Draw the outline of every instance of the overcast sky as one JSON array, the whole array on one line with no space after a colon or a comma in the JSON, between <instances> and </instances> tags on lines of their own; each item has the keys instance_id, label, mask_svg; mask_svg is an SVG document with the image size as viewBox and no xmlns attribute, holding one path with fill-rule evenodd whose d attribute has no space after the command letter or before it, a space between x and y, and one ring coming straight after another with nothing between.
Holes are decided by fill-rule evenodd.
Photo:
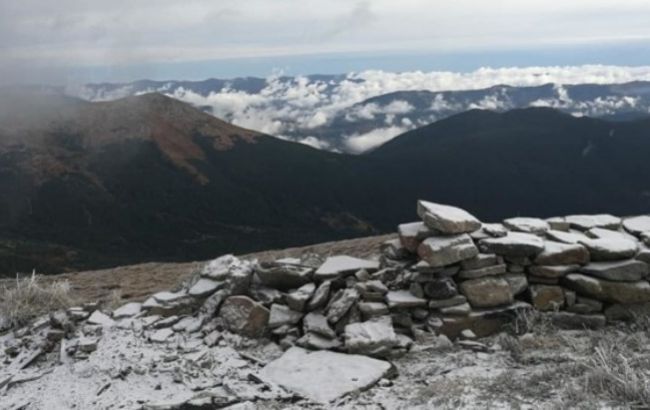
<instances>
[{"instance_id":1,"label":"overcast sky","mask_svg":"<svg viewBox=\"0 0 650 410\"><path fill-rule=\"evenodd\" d=\"M363 1L345 0L40 0L0 0L0 82L31 81L50 82L131 80L144 77L158 79L169 77L190 79L270 74L274 70L283 70L290 74L328 73L368 69L405 70L430 69L469 70L484 66L581 64L650 65L650 0L384 0Z\"/></svg>"}]
</instances>

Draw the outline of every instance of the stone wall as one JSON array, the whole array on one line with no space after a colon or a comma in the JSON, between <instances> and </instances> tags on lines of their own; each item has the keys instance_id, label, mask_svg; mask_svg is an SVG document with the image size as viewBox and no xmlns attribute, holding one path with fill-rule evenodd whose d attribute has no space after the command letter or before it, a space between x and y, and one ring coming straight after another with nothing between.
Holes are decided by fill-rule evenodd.
<instances>
[{"instance_id":1,"label":"stone wall","mask_svg":"<svg viewBox=\"0 0 650 410\"><path fill-rule=\"evenodd\" d=\"M262 264L226 255L207 263L195 277L179 289L155 294L142 304L132 303L107 314L77 308L70 309L68 314L73 322L86 321L91 324L122 323L129 327L130 320L138 318L151 342L167 342L180 333L198 334L209 347L233 333L253 338L268 337L285 349L296 346L314 350L334 350L388 358L406 352L415 345L447 344L454 338L470 339L498 332L525 311L535 309L547 312L558 326L598 328L611 321L629 318L633 307L650 301L649 264L650 216L620 218L609 215L577 215L547 219L516 217L497 223L483 223L463 209L421 201L416 209L421 221L403 224L398 227L399 238L384 243L373 261L342 255L304 255L300 258L285 258Z\"/></svg>"}]
</instances>

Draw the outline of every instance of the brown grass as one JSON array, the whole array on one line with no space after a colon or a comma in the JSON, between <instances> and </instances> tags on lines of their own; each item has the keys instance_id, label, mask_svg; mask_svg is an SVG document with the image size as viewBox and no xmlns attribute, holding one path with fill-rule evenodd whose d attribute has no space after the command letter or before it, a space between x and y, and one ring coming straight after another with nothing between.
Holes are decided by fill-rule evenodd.
<instances>
[{"instance_id":1,"label":"brown grass","mask_svg":"<svg viewBox=\"0 0 650 410\"><path fill-rule=\"evenodd\" d=\"M24 278L16 278L15 282L11 285L6 284L0 288L0 313L5 319L9 323L10 327L18 327L26 324L35 317L60 309L65 309L74 305L75 301L71 295L69 282L65 281L57 281L43 282L33 273L30 277Z\"/></svg>"}]
</instances>

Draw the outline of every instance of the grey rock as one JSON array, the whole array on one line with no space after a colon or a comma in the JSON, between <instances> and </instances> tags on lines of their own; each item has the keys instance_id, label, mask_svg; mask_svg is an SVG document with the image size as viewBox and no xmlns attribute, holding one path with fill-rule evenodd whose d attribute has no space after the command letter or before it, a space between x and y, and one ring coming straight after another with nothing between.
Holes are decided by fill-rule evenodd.
<instances>
[{"instance_id":1,"label":"grey rock","mask_svg":"<svg viewBox=\"0 0 650 410\"><path fill-rule=\"evenodd\" d=\"M459 286L462 294L464 294L471 306L477 308L489 308L512 303L514 299L509 283L505 279L498 277L483 277L485 278L474 279L462 282Z\"/></svg>"},{"instance_id":2,"label":"grey rock","mask_svg":"<svg viewBox=\"0 0 650 410\"><path fill-rule=\"evenodd\" d=\"M626 261L604 262L594 262L581 268L580 271L585 274L612 281L637 281L646 278L649 272L649 266L644 262L636 260L624 260Z\"/></svg>"},{"instance_id":3,"label":"grey rock","mask_svg":"<svg viewBox=\"0 0 650 410\"><path fill-rule=\"evenodd\" d=\"M632 217L624 219L622 223L625 230L635 235L639 235L646 232L650 232L650 215L644 215L640 216Z\"/></svg>"},{"instance_id":4,"label":"grey rock","mask_svg":"<svg viewBox=\"0 0 650 410\"><path fill-rule=\"evenodd\" d=\"M465 234L442 237L430 237L423 241L418 248L418 253L419 257L428 263L431 267L441 267L475 257L479 252L470 236Z\"/></svg>"},{"instance_id":5,"label":"grey rock","mask_svg":"<svg viewBox=\"0 0 650 410\"><path fill-rule=\"evenodd\" d=\"M527 278L525 274L509 273L502 276L507 281L511 288L512 294L516 296L520 294L525 291L528 287L528 282Z\"/></svg>"},{"instance_id":6,"label":"grey rock","mask_svg":"<svg viewBox=\"0 0 650 410\"><path fill-rule=\"evenodd\" d=\"M333 296L327 309L327 317L329 322L333 324L336 323L343 318L343 317L358 300L359 298L359 292L355 289L347 288L339 291Z\"/></svg>"},{"instance_id":7,"label":"grey rock","mask_svg":"<svg viewBox=\"0 0 650 410\"><path fill-rule=\"evenodd\" d=\"M269 323L269 310L259 303L245 296L229 296L223 303L219 311L219 315L223 320L225 325L231 332L241 334L250 337L259 337L263 335Z\"/></svg>"},{"instance_id":8,"label":"grey rock","mask_svg":"<svg viewBox=\"0 0 650 410\"><path fill-rule=\"evenodd\" d=\"M534 262L539 265L560 265L585 264L589 262L590 254L584 246L579 244L569 244L552 241L545 241L545 246L543 251L535 257Z\"/></svg>"},{"instance_id":9,"label":"grey rock","mask_svg":"<svg viewBox=\"0 0 650 410\"><path fill-rule=\"evenodd\" d=\"M390 352L390 349L397 344L397 338L393 328L391 318L387 316L383 316L363 322L350 324L345 327L344 337L346 350L351 353L356 353L379 356L383 356Z\"/></svg>"},{"instance_id":10,"label":"grey rock","mask_svg":"<svg viewBox=\"0 0 650 410\"><path fill-rule=\"evenodd\" d=\"M282 387L316 402L327 404L348 394L367 389L384 377L391 370L391 363L363 356L338 353L323 350L312 352L296 347L292 347L279 358L268 364L259 372L258 377L262 380Z\"/></svg>"},{"instance_id":11,"label":"grey rock","mask_svg":"<svg viewBox=\"0 0 650 410\"><path fill-rule=\"evenodd\" d=\"M499 238L492 238L481 240L479 244L480 249L486 253L493 253L510 257L524 257L537 255L543 251L544 247L544 241L536 235L514 232L510 232L507 236Z\"/></svg>"},{"instance_id":12,"label":"grey rock","mask_svg":"<svg viewBox=\"0 0 650 410\"><path fill-rule=\"evenodd\" d=\"M311 312L304 316L303 322L303 329L305 334L310 332L330 339L335 339L336 335L334 331L330 326L325 316L317 313Z\"/></svg>"},{"instance_id":13,"label":"grey rock","mask_svg":"<svg viewBox=\"0 0 650 410\"><path fill-rule=\"evenodd\" d=\"M586 314L597 313L603 311L603 303L594 299L587 298L578 296L575 301L571 306L567 306L566 310L573 313Z\"/></svg>"},{"instance_id":14,"label":"grey rock","mask_svg":"<svg viewBox=\"0 0 650 410\"><path fill-rule=\"evenodd\" d=\"M320 280L333 279L346 274L351 274L361 269L365 269L371 271L375 271L379 269L379 262L352 257L345 255L329 256L314 274L314 278Z\"/></svg>"},{"instance_id":15,"label":"grey rock","mask_svg":"<svg viewBox=\"0 0 650 410\"><path fill-rule=\"evenodd\" d=\"M331 281L324 281L317 287L311 299L307 304L307 311L312 311L324 307L327 303L329 297L331 286Z\"/></svg>"},{"instance_id":16,"label":"grey rock","mask_svg":"<svg viewBox=\"0 0 650 410\"><path fill-rule=\"evenodd\" d=\"M510 218L503 221L503 225L507 228L513 231L519 232L539 234L544 233L550 229L549 223L544 220L538 218L518 217L514 218Z\"/></svg>"},{"instance_id":17,"label":"grey rock","mask_svg":"<svg viewBox=\"0 0 650 410\"><path fill-rule=\"evenodd\" d=\"M632 304L650 302L650 285L647 281L627 282L618 282L601 279L595 277L577 273L573 273L566 276L563 280L563 284L570 289L575 291L579 294L601 301L606 302L624 304Z\"/></svg>"},{"instance_id":18,"label":"grey rock","mask_svg":"<svg viewBox=\"0 0 650 410\"><path fill-rule=\"evenodd\" d=\"M313 283L309 283L302 286L296 290L286 295L285 299L287 304L292 310L301 312L304 311L307 303L313 295L316 289L316 285Z\"/></svg>"},{"instance_id":19,"label":"grey rock","mask_svg":"<svg viewBox=\"0 0 650 410\"><path fill-rule=\"evenodd\" d=\"M540 311L556 311L563 307L565 303L564 290L559 286L535 284L530 286L529 289L530 296L533 306Z\"/></svg>"},{"instance_id":20,"label":"grey rock","mask_svg":"<svg viewBox=\"0 0 650 410\"><path fill-rule=\"evenodd\" d=\"M255 272L260 281L260 283L268 287L283 290L295 289L311 281L314 270L312 268L292 265L281 265L268 268L263 268L259 267L255 269Z\"/></svg>"},{"instance_id":21,"label":"grey rock","mask_svg":"<svg viewBox=\"0 0 650 410\"><path fill-rule=\"evenodd\" d=\"M141 311L142 303L132 302L124 305L117 309L113 313L113 318L118 319L126 318L131 317L138 315Z\"/></svg>"},{"instance_id":22,"label":"grey rock","mask_svg":"<svg viewBox=\"0 0 650 410\"><path fill-rule=\"evenodd\" d=\"M627 239L614 239L605 238L601 239L586 239L579 242L588 248L592 261L607 261L627 259L635 256L638 250L638 245L635 241Z\"/></svg>"},{"instance_id":23,"label":"grey rock","mask_svg":"<svg viewBox=\"0 0 650 410\"><path fill-rule=\"evenodd\" d=\"M460 262L462 270L471 270L483 268L501 264L503 263L503 260L496 255L492 254L479 254L473 258L464 260Z\"/></svg>"},{"instance_id":24,"label":"grey rock","mask_svg":"<svg viewBox=\"0 0 650 410\"><path fill-rule=\"evenodd\" d=\"M419 217L423 220L427 227L443 234L458 234L471 232L481 228L481 222L471 214L464 210L459 208L420 200L417 205L417 212Z\"/></svg>"},{"instance_id":25,"label":"grey rock","mask_svg":"<svg viewBox=\"0 0 650 410\"><path fill-rule=\"evenodd\" d=\"M301 347L312 350L337 350L343 347L343 343L337 338L331 338L323 337L322 335L313 333L305 333L301 338L297 339L296 344Z\"/></svg>"},{"instance_id":26,"label":"grey rock","mask_svg":"<svg viewBox=\"0 0 650 410\"><path fill-rule=\"evenodd\" d=\"M200 278L196 283L192 285L188 291L188 295L196 297L201 297L209 295L213 293L226 284L222 281L216 281L212 279L208 278Z\"/></svg>"},{"instance_id":27,"label":"grey rock","mask_svg":"<svg viewBox=\"0 0 650 410\"><path fill-rule=\"evenodd\" d=\"M361 302L357 304L362 315L366 320L374 317L386 315L389 313L389 308L385 303L377 302Z\"/></svg>"},{"instance_id":28,"label":"grey rock","mask_svg":"<svg viewBox=\"0 0 650 410\"><path fill-rule=\"evenodd\" d=\"M471 306L467 303L463 303L463 304L452 306L440 308L440 312L444 315L458 315L465 316L470 314L471 310Z\"/></svg>"},{"instance_id":29,"label":"grey rock","mask_svg":"<svg viewBox=\"0 0 650 410\"><path fill-rule=\"evenodd\" d=\"M424 283L424 292L426 296L432 299L448 299L457 295L458 292L456 284L452 279L448 278L441 279L437 279Z\"/></svg>"},{"instance_id":30,"label":"grey rock","mask_svg":"<svg viewBox=\"0 0 650 410\"><path fill-rule=\"evenodd\" d=\"M621 223L621 219L617 217L607 214L599 214L595 215L573 215L564 217L566 221L570 224L571 228L577 229L582 231L586 231L593 228L599 228L618 229Z\"/></svg>"},{"instance_id":31,"label":"grey rock","mask_svg":"<svg viewBox=\"0 0 650 410\"><path fill-rule=\"evenodd\" d=\"M294 325L300 322L303 316L303 313L291 309L287 306L279 304L271 304L270 314L269 318L268 323L269 328L273 329L285 325Z\"/></svg>"},{"instance_id":32,"label":"grey rock","mask_svg":"<svg viewBox=\"0 0 650 410\"><path fill-rule=\"evenodd\" d=\"M569 265L547 266L534 265L528 267L528 272L532 275L537 277L552 278L560 278L564 276L569 273L578 271L580 269L580 265Z\"/></svg>"},{"instance_id":33,"label":"grey rock","mask_svg":"<svg viewBox=\"0 0 650 410\"><path fill-rule=\"evenodd\" d=\"M569 231L570 227L570 223L566 221L567 220L563 217L554 217L550 218L547 218L546 221L549 225L551 229L551 230L564 231Z\"/></svg>"},{"instance_id":34,"label":"grey rock","mask_svg":"<svg viewBox=\"0 0 650 410\"><path fill-rule=\"evenodd\" d=\"M488 276L493 276L498 275L505 274L507 270L506 264L501 264L482 268L467 270L461 270L458 275L459 279L473 279Z\"/></svg>"},{"instance_id":35,"label":"grey rock","mask_svg":"<svg viewBox=\"0 0 650 410\"><path fill-rule=\"evenodd\" d=\"M405 309L410 308L423 307L427 306L427 301L424 299L416 297L408 291L404 290L399 290L397 291L390 291L386 294L385 298L389 308L394 309Z\"/></svg>"},{"instance_id":36,"label":"grey rock","mask_svg":"<svg viewBox=\"0 0 650 410\"><path fill-rule=\"evenodd\" d=\"M571 312L562 311L560 312L552 312L550 315L552 322L555 326L565 329L585 329L583 328L598 329L604 327L606 324L606 320L605 316L600 314L588 315L571 313Z\"/></svg>"},{"instance_id":37,"label":"grey rock","mask_svg":"<svg viewBox=\"0 0 650 410\"><path fill-rule=\"evenodd\" d=\"M416 252L420 242L429 236L436 234L428 228L423 222L413 222L398 225L398 233L401 243L409 252L414 253Z\"/></svg>"},{"instance_id":38,"label":"grey rock","mask_svg":"<svg viewBox=\"0 0 650 410\"><path fill-rule=\"evenodd\" d=\"M456 295L447 299L433 300L428 301L428 307L431 309L437 309L454 306L461 305L467 302L466 297L462 295Z\"/></svg>"},{"instance_id":39,"label":"grey rock","mask_svg":"<svg viewBox=\"0 0 650 410\"><path fill-rule=\"evenodd\" d=\"M582 233L573 231L571 232L567 232L555 230L550 230L546 232L546 237L554 241L569 244L577 244L584 240L589 238Z\"/></svg>"}]
</instances>

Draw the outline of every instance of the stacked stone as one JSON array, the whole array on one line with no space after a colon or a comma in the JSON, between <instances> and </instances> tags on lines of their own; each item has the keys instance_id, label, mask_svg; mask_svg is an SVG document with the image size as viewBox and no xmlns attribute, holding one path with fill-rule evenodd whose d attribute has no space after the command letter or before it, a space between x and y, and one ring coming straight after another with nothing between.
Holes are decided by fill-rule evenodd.
<instances>
[{"instance_id":1,"label":"stacked stone","mask_svg":"<svg viewBox=\"0 0 650 410\"><path fill-rule=\"evenodd\" d=\"M379 261L339 255L322 258L316 255L281 259L261 264L226 255L209 262L187 283L175 290L157 293L143 303L130 303L112 312L101 312L95 305L68 309L67 317L75 326L62 325L66 316L57 315L42 325L43 350L49 350L60 340L75 357L87 355L101 337L100 327L110 326L140 327L151 343L168 343L181 333L200 334L206 345L213 346L234 333L253 338L269 337L285 349L295 346L315 350L333 350L383 357L404 353L415 343L448 343L447 338L466 338L481 337L497 331L520 310L533 308L549 312L559 325L599 327L609 320L625 319L640 304L650 302L650 284L647 279L650 260L650 215L622 219L609 215L578 215L546 219L516 217L492 224L483 223L463 209L419 200L416 210L422 221L398 225L399 238L384 243Z\"/></svg>"},{"instance_id":2,"label":"stacked stone","mask_svg":"<svg viewBox=\"0 0 650 410\"><path fill-rule=\"evenodd\" d=\"M649 284L647 280L650 252L647 247L650 236L650 216L622 219L609 215L578 215L546 219L517 217L508 219L499 224L482 224L467 212L456 208L420 201L417 212L423 221L399 225L398 230L401 244L406 251L420 259L412 269L418 272L428 268L434 275L451 277L449 285L431 277L432 286L442 290L458 288L460 295L441 304L453 303L454 309L437 308L440 303L430 288L428 305L432 314L438 312L443 323L457 325L441 327L448 335L455 336L463 325L481 335L492 330L491 326L471 320L453 319L450 315L486 316L486 309L515 309L523 307L522 303L529 303L537 310L558 312L553 316L557 323L566 325L601 326L608 320L617 320L629 315L629 305L650 302ZM416 294L420 294L419 286L413 286ZM421 276L417 273L414 281L418 282ZM394 256L400 252L393 250Z\"/></svg>"}]
</instances>

